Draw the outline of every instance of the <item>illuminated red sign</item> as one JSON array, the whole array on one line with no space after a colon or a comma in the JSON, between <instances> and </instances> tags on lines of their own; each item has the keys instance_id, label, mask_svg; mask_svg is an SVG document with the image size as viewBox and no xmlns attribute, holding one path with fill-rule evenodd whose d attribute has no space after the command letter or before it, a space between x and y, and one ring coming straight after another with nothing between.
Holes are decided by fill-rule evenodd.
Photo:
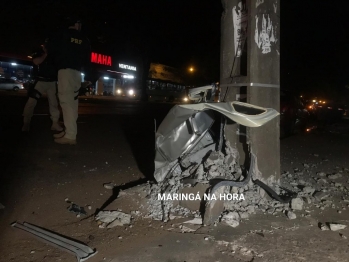
<instances>
[{"instance_id":1,"label":"illuminated red sign","mask_svg":"<svg viewBox=\"0 0 349 262\"><path fill-rule=\"evenodd\" d=\"M94 63L110 66L112 66L112 61L111 56L104 55L92 52L91 55L91 62Z\"/></svg>"}]
</instances>

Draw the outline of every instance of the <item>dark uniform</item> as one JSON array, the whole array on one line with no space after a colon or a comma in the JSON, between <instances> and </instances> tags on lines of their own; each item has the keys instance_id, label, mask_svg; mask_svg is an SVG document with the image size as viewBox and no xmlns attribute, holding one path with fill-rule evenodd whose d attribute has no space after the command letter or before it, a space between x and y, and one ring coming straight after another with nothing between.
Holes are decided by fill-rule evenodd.
<instances>
[{"instance_id":1,"label":"dark uniform","mask_svg":"<svg viewBox=\"0 0 349 262\"><path fill-rule=\"evenodd\" d=\"M78 95L81 84L81 72L84 66L88 66L90 62L90 45L89 41L80 31L78 27L81 23L79 21L75 21L70 28L60 33L56 38L53 46L55 57L55 64L58 70L58 95L63 114L65 128L65 132L55 136L55 142L62 144L76 144L77 126L76 122L78 117Z\"/></svg>"},{"instance_id":2,"label":"dark uniform","mask_svg":"<svg viewBox=\"0 0 349 262\"><path fill-rule=\"evenodd\" d=\"M59 34L56 39L54 44L55 54L55 63L58 70L63 69L73 69L81 72L83 68L89 65L90 61L90 43L88 39L79 31L74 29L67 29Z\"/></svg>"},{"instance_id":3,"label":"dark uniform","mask_svg":"<svg viewBox=\"0 0 349 262\"><path fill-rule=\"evenodd\" d=\"M46 49L48 43L46 40L45 45L45 51L43 46L33 54L32 57L36 68L35 79L34 85L28 90L29 97L24 109L23 115L24 119L24 123L21 131L29 131L31 119L38 99L41 98L42 94L46 93L47 95L52 123L51 129L57 131L62 131L63 129L58 122L60 116L60 112L58 108L58 102L56 94L57 92L57 70L54 64L53 57Z\"/></svg>"}]
</instances>

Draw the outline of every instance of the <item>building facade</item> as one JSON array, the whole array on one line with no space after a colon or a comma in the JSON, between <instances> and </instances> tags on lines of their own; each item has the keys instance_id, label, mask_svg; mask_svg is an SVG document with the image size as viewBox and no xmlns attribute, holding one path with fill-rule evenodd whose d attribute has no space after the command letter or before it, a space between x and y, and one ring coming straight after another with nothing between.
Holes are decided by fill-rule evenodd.
<instances>
[{"instance_id":1,"label":"building facade","mask_svg":"<svg viewBox=\"0 0 349 262\"><path fill-rule=\"evenodd\" d=\"M142 86L142 72L143 68L140 62L133 59L121 58L107 54L103 54L95 52L91 52L91 62L95 71L96 71L98 75L98 79L95 84L96 95L108 95L124 97L135 98L139 98L141 94Z\"/></svg>"}]
</instances>

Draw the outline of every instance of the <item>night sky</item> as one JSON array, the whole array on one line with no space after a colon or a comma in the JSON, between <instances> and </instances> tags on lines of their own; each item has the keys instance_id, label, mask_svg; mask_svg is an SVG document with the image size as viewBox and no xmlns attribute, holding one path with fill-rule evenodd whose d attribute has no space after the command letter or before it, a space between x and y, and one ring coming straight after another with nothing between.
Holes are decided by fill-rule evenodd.
<instances>
[{"instance_id":1,"label":"night sky","mask_svg":"<svg viewBox=\"0 0 349 262\"><path fill-rule=\"evenodd\" d=\"M192 65L196 67L199 74L209 81L219 78L220 32L220 20L222 9L221 0L113 0L85 1L61 0L15 1L3 1L0 9L1 29L0 52L24 55L30 54L33 49L42 42L45 37L59 28L64 17L77 13L84 20L83 29L91 41L93 49L108 53L132 53L147 59L152 62L157 62L183 69ZM349 83L349 41L348 1L310 0L281 0L281 85L290 89L307 90L329 93L339 90Z\"/></svg>"}]
</instances>

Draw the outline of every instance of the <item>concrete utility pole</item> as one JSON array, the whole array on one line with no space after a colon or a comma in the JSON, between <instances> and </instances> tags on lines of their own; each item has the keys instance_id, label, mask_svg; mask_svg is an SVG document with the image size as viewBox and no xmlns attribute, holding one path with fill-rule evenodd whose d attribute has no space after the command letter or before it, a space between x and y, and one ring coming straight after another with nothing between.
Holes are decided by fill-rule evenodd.
<instances>
[{"instance_id":1,"label":"concrete utility pole","mask_svg":"<svg viewBox=\"0 0 349 262\"><path fill-rule=\"evenodd\" d=\"M280 0L221 0L224 10L221 25L221 66L220 70L221 96L221 101L231 101L238 100L262 107L273 108L280 112ZM226 136L232 145L236 145L240 153L240 164L249 165L248 153L252 152L257 156L258 168L262 175L261 177L264 182L277 181L280 175L280 165L279 116L261 127L253 128L247 128L228 122L225 131Z\"/></svg>"}]
</instances>

